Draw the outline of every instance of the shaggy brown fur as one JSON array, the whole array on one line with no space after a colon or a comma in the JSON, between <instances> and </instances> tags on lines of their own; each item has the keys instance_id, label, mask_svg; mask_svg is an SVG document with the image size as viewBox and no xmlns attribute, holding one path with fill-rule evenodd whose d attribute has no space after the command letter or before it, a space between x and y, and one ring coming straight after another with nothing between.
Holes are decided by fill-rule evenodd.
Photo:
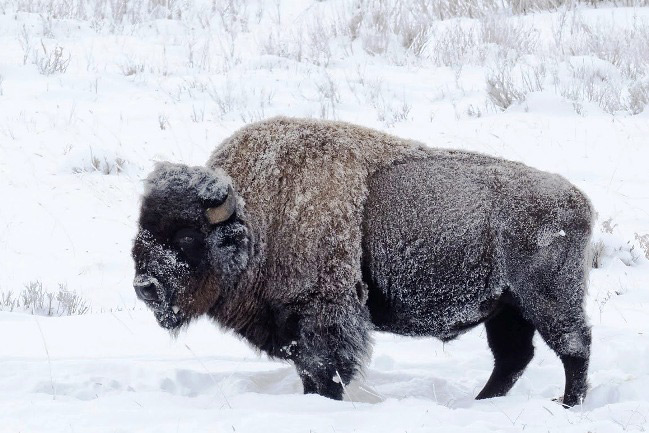
<instances>
[{"instance_id":1,"label":"shaggy brown fur","mask_svg":"<svg viewBox=\"0 0 649 433\"><path fill-rule=\"evenodd\" d=\"M370 355L369 332L371 328L364 303L367 296L361 273L361 232L364 202L367 196L368 177L381 168L401 160L425 157L427 151L421 144L401 139L370 129L344 123L279 117L245 127L223 142L209 160L207 166L222 169L231 176L238 193L245 203L245 220L252 233L257 250L251 259L247 271L240 276L236 289L222 297L210 313L221 323L243 335L257 347L272 355L293 358L305 383L305 390L339 398L341 390L323 389L319 383L310 384L309 375L324 376L330 382L333 375L339 375L346 384ZM295 341L317 338L325 333L340 341L341 352L331 355L350 359L322 360L318 352L329 351L325 342L323 348L298 346ZM319 373L309 372L309 365L322 361L350 366Z\"/></svg>"},{"instance_id":2,"label":"shaggy brown fur","mask_svg":"<svg viewBox=\"0 0 649 433\"><path fill-rule=\"evenodd\" d=\"M206 164L215 169L222 169L231 176L239 194L244 199L246 219L252 228L257 245L264 250L255 256L259 262L251 263L249 272L239 281L238 288L248 296L253 293L266 299L312 302L315 298L334 303L348 297L357 297L357 287L362 286L361 267L361 228L363 208L368 192L368 177L377 170L401 160L424 157L429 153L420 143L404 140L367 128L345 123L279 117L245 127L223 142ZM248 303L234 300L236 307ZM264 281L261 286L256 287L256 280Z\"/></svg>"},{"instance_id":3,"label":"shaggy brown fur","mask_svg":"<svg viewBox=\"0 0 649 433\"><path fill-rule=\"evenodd\" d=\"M385 331L450 339L485 321L488 340L496 361L494 373L478 398L505 395L533 356L532 338L535 328L562 359L566 373L566 403L572 405L585 396L590 337L582 306L586 281L585 252L591 230L592 212L587 198L564 179L520 164L469 152L429 149L417 143L348 123L278 117L247 126L223 142L210 157L206 168L160 163L147 180L138 233L133 250L136 266L135 291L154 311L161 326L174 330L204 314L247 339L253 346L271 355L294 361L306 391L337 398L368 357L371 346L369 332L375 326ZM226 219L210 219L216 215L225 215Z\"/></svg>"}]
</instances>

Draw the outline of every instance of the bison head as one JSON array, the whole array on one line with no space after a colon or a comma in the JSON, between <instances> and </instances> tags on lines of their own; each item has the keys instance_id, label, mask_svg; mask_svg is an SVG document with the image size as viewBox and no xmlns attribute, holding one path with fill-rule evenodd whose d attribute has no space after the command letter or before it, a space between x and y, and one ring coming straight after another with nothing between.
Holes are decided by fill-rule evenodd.
<instances>
[{"instance_id":1,"label":"bison head","mask_svg":"<svg viewBox=\"0 0 649 433\"><path fill-rule=\"evenodd\" d=\"M215 306L223 292L236 283L237 278L247 265L250 243L249 232L244 221L242 205L235 192L231 180L223 171L200 167L191 167L179 164L159 163L145 181L145 190L142 200L138 234L135 239L132 253L135 264L134 286L137 296L152 309L160 326L170 330L176 330L194 318L206 313Z\"/></svg>"}]
</instances>

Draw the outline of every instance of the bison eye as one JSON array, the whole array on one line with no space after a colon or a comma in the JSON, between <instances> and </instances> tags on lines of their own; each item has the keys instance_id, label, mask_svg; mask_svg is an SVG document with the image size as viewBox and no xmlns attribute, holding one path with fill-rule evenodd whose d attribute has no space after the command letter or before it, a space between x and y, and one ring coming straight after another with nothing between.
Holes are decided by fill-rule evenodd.
<instances>
[{"instance_id":1,"label":"bison eye","mask_svg":"<svg viewBox=\"0 0 649 433\"><path fill-rule=\"evenodd\" d=\"M176 232L173 238L173 243L191 263L196 263L200 262L204 245L204 237L201 232L190 228L185 228Z\"/></svg>"}]
</instances>

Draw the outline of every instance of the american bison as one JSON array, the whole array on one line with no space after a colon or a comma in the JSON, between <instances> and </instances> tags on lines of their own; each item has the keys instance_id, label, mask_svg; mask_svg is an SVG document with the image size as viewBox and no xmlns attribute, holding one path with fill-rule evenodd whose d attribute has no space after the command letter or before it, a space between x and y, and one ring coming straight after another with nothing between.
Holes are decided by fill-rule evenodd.
<instances>
[{"instance_id":1,"label":"american bison","mask_svg":"<svg viewBox=\"0 0 649 433\"><path fill-rule=\"evenodd\" d=\"M348 123L278 117L246 126L219 145L204 168L161 162L147 178L133 251L136 294L152 309L161 327L174 331L205 314L271 356L294 362L306 392L341 400L344 388L370 356L372 329L413 336L432 336L447 341L482 323L496 364L478 399L506 395L534 355L532 341L535 329L561 359L565 372L564 405L573 406L585 397L591 337L583 307L587 276L587 254L593 215L588 198L565 179L515 162L464 151L427 148L421 144Z\"/></svg>"}]
</instances>

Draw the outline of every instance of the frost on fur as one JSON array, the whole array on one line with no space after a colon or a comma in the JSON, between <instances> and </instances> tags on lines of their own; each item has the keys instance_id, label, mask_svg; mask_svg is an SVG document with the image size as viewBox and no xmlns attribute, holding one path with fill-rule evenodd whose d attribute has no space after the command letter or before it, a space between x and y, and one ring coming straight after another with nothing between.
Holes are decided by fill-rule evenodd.
<instances>
[{"instance_id":1,"label":"frost on fur","mask_svg":"<svg viewBox=\"0 0 649 433\"><path fill-rule=\"evenodd\" d=\"M405 335L434 336L447 342L483 322L496 363L493 374L477 398L505 395L533 356L532 335L536 329L563 361L567 377L564 403L574 405L585 395L590 333L583 311L587 256L593 212L587 197L564 179L514 162L467 152L425 148L422 144L347 123L278 117L244 127L226 140L214 151L205 168L170 164L158 165L147 181L140 221L140 232L133 251L137 275L152 275L151 283L136 285L137 294L155 311L161 326L175 330L203 313L247 339L254 346L272 356L294 361L306 392L341 399L346 385L362 369L371 351L370 329L374 328ZM225 207L230 202L238 203L224 219L206 222L205 208Z\"/></svg>"}]
</instances>

